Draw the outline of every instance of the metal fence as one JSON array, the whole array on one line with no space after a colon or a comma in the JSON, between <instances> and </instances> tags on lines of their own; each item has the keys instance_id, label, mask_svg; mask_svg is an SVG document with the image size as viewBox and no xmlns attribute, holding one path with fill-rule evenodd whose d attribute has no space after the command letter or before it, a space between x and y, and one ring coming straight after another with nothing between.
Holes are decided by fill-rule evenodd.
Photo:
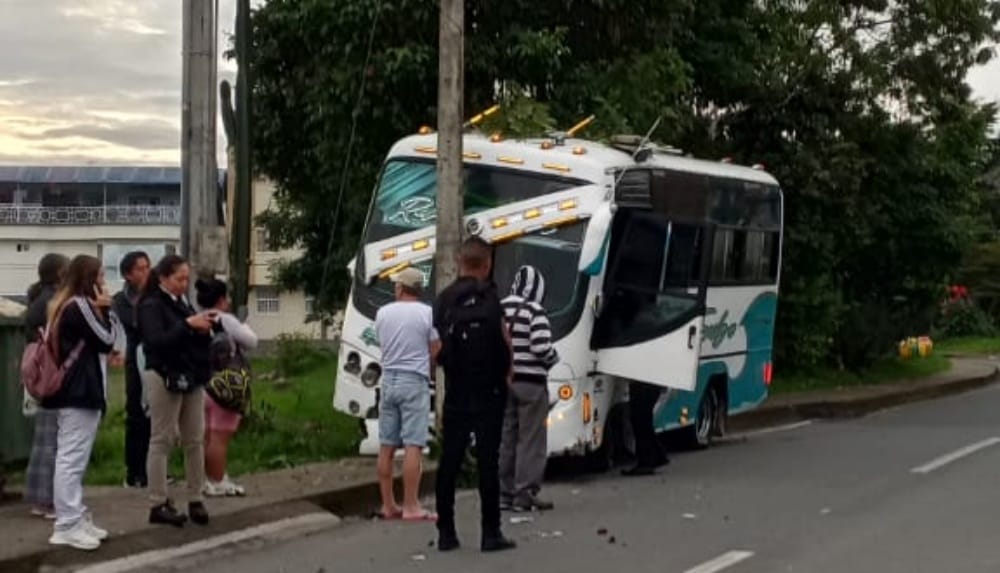
<instances>
[{"instance_id":1,"label":"metal fence","mask_svg":"<svg viewBox=\"0 0 1000 573\"><path fill-rule=\"evenodd\" d=\"M19 206L8 205L0 207L0 225L179 225L181 220L180 206L126 206L118 205L75 207Z\"/></svg>"}]
</instances>

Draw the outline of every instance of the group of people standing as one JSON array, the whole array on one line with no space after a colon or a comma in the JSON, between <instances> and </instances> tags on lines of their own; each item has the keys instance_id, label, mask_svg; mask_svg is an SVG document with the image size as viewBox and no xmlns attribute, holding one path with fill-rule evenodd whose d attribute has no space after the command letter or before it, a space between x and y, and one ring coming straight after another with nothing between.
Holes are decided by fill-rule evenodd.
<instances>
[{"instance_id":1,"label":"group of people standing","mask_svg":"<svg viewBox=\"0 0 1000 573\"><path fill-rule=\"evenodd\" d=\"M489 552L515 548L515 544L501 532L501 511L551 510L554 504L539 497L547 457L546 420L548 413L548 370L560 360L553 345L549 321L544 309L545 281L541 273L531 265L519 268L508 296L502 301L492 280L492 246L477 237L464 241L460 253L460 277L437 296L433 308L421 302L424 277L420 271L408 267L394 276L396 301L378 310L375 327L382 353L382 372L379 427L381 447L378 468L382 497L381 518L437 522L439 550L450 551L459 547L454 511L456 481L470 441L474 435L481 504L481 550ZM421 508L418 499L421 453L427 442L430 410L430 380L437 364L443 368L447 382L444 392L442 450L436 485L436 514ZM392 486L392 461L397 448L405 448L403 469L404 502L401 508L395 501Z\"/></svg>"},{"instance_id":2,"label":"group of people standing","mask_svg":"<svg viewBox=\"0 0 1000 573\"><path fill-rule=\"evenodd\" d=\"M26 496L36 515L56 520L50 543L86 550L97 549L109 533L95 524L83 501L83 479L108 401L108 365L124 361L126 405L125 442L126 487L146 488L151 504L150 523L182 526L188 521L206 525L210 518L203 501L203 495L243 495L243 488L231 482L225 471L227 446L240 423L240 412L225 407L204 391L220 366L213 359L213 344L229 344L235 354L256 347L257 337L230 312L226 284L216 279L198 280L196 286L199 311L187 301L192 268L181 256L167 255L153 268L147 254L133 251L121 259L120 272L125 281L124 289L112 297L107 291L101 260L83 254L70 260L58 254L48 254L39 262L39 281L28 290L29 307L25 319L29 343L44 338L65 373L58 391L29 408L35 417L35 435L26 478ZM184 450L188 505L186 514L177 509L168 493L168 458L178 436Z\"/></svg>"}]
</instances>

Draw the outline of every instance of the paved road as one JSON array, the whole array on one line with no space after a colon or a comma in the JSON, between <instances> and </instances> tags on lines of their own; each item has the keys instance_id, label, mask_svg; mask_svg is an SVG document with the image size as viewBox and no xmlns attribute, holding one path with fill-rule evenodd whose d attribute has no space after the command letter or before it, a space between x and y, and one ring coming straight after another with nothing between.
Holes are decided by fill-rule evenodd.
<instances>
[{"instance_id":1,"label":"paved road","mask_svg":"<svg viewBox=\"0 0 1000 573\"><path fill-rule=\"evenodd\" d=\"M202 573L415 572L579 572L734 573L950 572L1000 572L1000 443L1000 399L1000 386L969 394L887 411L863 419L812 424L733 439L709 451L679 455L661 476L631 480L608 475L586 477L549 486L545 494L557 503L557 510L526 523L504 525L507 531L522 544L516 552L486 556L479 554L475 497L461 499L460 535L467 546L455 554L442 555L427 546L434 538L432 526L354 521L334 530L196 567Z\"/></svg>"}]
</instances>

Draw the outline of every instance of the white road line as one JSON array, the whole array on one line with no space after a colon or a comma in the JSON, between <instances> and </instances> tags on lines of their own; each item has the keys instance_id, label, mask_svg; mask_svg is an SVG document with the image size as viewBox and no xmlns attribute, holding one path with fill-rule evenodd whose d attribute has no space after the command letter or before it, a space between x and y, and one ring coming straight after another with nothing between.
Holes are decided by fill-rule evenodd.
<instances>
[{"instance_id":1,"label":"white road line","mask_svg":"<svg viewBox=\"0 0 1000 573\"><path fill-rule=\"evenodd\" d=\"M329 513L317 512L280 520L224 534L173 548L154 550L96 564L77 570L77 573L123 573L139 569L145 569L169 561L216 549L222 546L271 535L293 528L307 528L332 527L340 522L339 518Z\"/></svg>"},{"instance_id":2,"label":"white road line","mask_svg":"<svg viewBox=\"0 0 1000 573\"><path fill-rule=\"evenodd\" d=\"M923 465L911 469L911 473L922 474L927 474L956 461L984 449L1000 444L1000 437L992 437L969 445L937 458Z\"/></svg>"},{"instance_id":3,"label":"white road line","mask_svg":"<svg viewBox=\"0 0 1000 573\"><path fill-rule=\"evenodd\" d=\"M813 420L807 420L798 422L748 432L741 435L748 437L793 430L809 426L813 423Z\"/></svg>"},{"instance_id":4,"label":"white road line","mask_svg":"<svg viewBox=\"0 0 1000 573\"><path fill-rule=\"evenodd\" d=\"M748 559L754 556L754 552L746 551L737 550L730 551L686 571L684 573L716 573Z\"/></svg>"}]
</instances>

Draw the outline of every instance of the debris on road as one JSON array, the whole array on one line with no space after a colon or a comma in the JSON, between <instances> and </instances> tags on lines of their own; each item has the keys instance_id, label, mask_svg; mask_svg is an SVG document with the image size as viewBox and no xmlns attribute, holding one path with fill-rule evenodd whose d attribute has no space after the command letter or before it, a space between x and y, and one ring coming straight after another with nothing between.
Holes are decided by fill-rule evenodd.
<instances>
[{"instance_id":1,"label":"debris on road","mask_svg":"<svg viewBox=\"0 0 1000 573\"><path fill-rule=\"evenodd\" d=\"M697 515L693 513L684 513L682 517L687 520L695 520L697 519Z\"/></svg>"},{"instance_id":2,"label":"debris on road","mask_svg":"<svg viewBox=\"0 0 1000 573\"><path fill-rule=\"evenodd\" d=\"M828 515L833 511L829 508L824 508L820 510L820 515Z\"/></svg>"},{"instance_id":3,"label":"debris on road","mask_svg":"<svg viewBox=\"0 0 1000 573\"><path fill-rule=\"evenodd\" d=\"M577 496L578 495L582 492L581 491L580 489L575 489L571 490L571 495Z\"/></svg>"},{"instance_id":4,"label":"debris on road","mask_svg":"<svg viewBox=\"0 0 1000 573\"><path fill-rule=\"evenodd\" d=\"M414 561L426 561L428 557L424 554L415 554L410 557Z\"/></svg>"},{"instance_id":5,"label":"debris on road","mask_svg":"<svg viewBox=\"0 0 1000 573\"><path fill-rule=\"evenodd\" d=\"M616 542L616 537L614 536L610 536L608 540L608 543L611 544L615 544Z\"/></svg>"},{"instance_id":6,"label":"debris on road","mask_svg":"<svg viewBox=\"0 0 1000 573\"><path fill-rule=\"evenodd\" d=\"M597 530L597 534L600 536L605 536L608 534L608 530L605 528L601 528Z\"/></svg>"},{"instance_id":7,"label":"debris on road","mask_svg":"<svg viewBox=\"0 0 1000 573\"><path fill-rule=\"evenodd\" d=\"M534 518L529 516L515 516L510 518L510 523L515 525L519 524L530 523L534 522Z\"/></svg>"}]
</instances>

